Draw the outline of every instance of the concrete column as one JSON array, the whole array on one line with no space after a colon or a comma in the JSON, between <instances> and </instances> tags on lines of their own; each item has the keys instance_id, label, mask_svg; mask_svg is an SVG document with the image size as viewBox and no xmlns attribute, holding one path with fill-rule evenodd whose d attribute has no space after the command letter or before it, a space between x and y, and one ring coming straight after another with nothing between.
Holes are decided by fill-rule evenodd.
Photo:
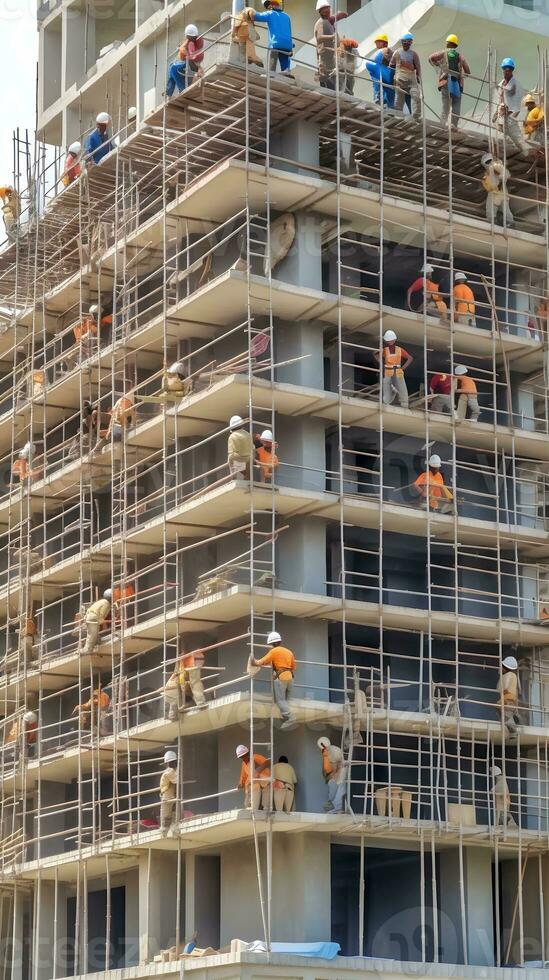
<instances>
[{"instance_id":1,"label":"concrete column","mask_svg":"<svg viewBox=\"0 0 549 980\"><path fill-rule=\"evenodd\" d=\"M64 976L67 972L67 951L65 947L66 929L66 888L61 885L58 890L58 919L56 928L55 921L55 882L40 880L35 884L38 890L38 916L35 928L38 932L36 939L35 952L36 958L34 976L37 980L49 980L54 974L54 967L57 976ZM56 935L57 933L57 948L56 963L54 963L54 954Z\"/></svg>"},{"instance_id":2,"label":"concrete column","mask_svg":"<svg viewBox=\"0 0 549 980\"><path fill-rule=\"evenodd\" d=\"M313 122L304 122L300 120L292 122L271 136L271 166L297 173L311 174L310 168L318 168L320 159L319 138L320 128L318 124ZM299 163L306 165L300 169Z\"/></svg>"},{"instance_id":3,"label":"concrete column","mask_svg":"<svg viewBox=\"0 0 549 980\"><path fill-rule=\"evenodd\" d=\"M494 966L493 904L491 852L482 848L463 848L463 861L465 918L465 936L462 927L459 852L456 848L441 851L439 857L440 879L440 940L442 961L449 963L467 963L472 966Z\"/></svg>"},{"instance_id":4,"label":"concrete column","mask_svg":"<svg viewBox=\"0 0 549 980\"><path fill-rule=\"evenodd\" d=\"M176 886L177 882L176 865L176 854L163 854L151 850L150 873L149 875L149 854L144 854L139 860L139 914L140 962L145 963L150 961L159 950L168 948L175 942L176 928L175 916L176 904Z\"/></svg>"},{"instance_id":5,"label":"concrete column","mask_svg":"<svg viewBox=\"0 0 549 980\"><path fill-rule=\"evenodd\" d=\"M139 869L131 869L125 877L125 953L124 962L126 967L138 965L139 961L139 879Z\"/></svg>"}]
</instances>

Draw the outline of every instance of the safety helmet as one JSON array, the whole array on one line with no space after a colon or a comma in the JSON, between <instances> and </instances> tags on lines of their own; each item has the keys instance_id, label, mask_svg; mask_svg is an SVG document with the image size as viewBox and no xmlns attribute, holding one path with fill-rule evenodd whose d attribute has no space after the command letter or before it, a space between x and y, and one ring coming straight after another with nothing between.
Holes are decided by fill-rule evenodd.
<instances>
[{"instance_id":1,"label":"safety helmet","mask_svg":"<svg viewBox=\"0 0 549 980\"><path fill-rule=\"evenodd\" d=\"M455 375L460 376L464 375L468 373L468 368L464 365L460 364L455 366L454 373Z\"/></svg>"},{"instance_id":2,"label":"safety helmet","mask_svg":"<svg viewBox=\"0 0 549 980\"><path fill-rule=\"evenodd\" d=\"M236 749L236 754L237 758L241 758L247 754L249 753L249 751L248 747L242 744L239 744Z\"/></svg>"},{"instance_id":3,"label":"safety helmet","mask_svg":"<svg viewBox=\"0 0 549 980\"><path fill-rule=\"evenodd\" d=\"M429 459L428 463L429 467L437 468L441 468L441 457L437 454L432 454Z\"/></svg>"},{"instance_id":4,"label":"safety helmet","mask_svg":"<svg viewBox=\"0 0 549 980\"><path fill-rule=\"evenodd\" d=\"M461 272L456 272L454 277L454 281L456 282L461 281L467 281L467 276L465 273Z\"/></svg>"},{"instance_id":5,"label":"safety helmet","mask_svg":"<svg viewBox=\"0 0 549 980\"><path fill-rule=\"evenodd\" d=\"M128 120L133 120L137 115L137 109L135 106L131 106L128 110L127 116Z\"/></svg>"},{"instance_id":6,"label":"safety helmet","mask_svg":"<svg viewBox=\"0 0 549 980\"><path fill-rule=\"evenodd\" d=\"M176 753L172 750L168 750L164 755L163 760L165 764L171 763L172 762L177 761L177 757Z\"/></svg>"},{"instance_id":7,"label":"safety helmet","mask_svg":"<svg viewBox=\"0 0 549 980\"><path fill-rule=\"evenodd\" d=\"M229 421L229 426L231 429L236 428L242 424L243 420L241 416L237 415L232 415Z\"/></svg>"},{"instance_id":8,"label":"safety helmet","mask_svg":"<svg viewBox=\"0 0 549 980\"><path fill-rule=\"evenodd\" d=\"M109 600L109 602L112 598L112 590L113 589L109 588L103 591L103 598Z\"/></svg>"},{"instance_id":9,"label":"safety helmet","mask_svg":"<svg viewBox=\"0 0 549 980\"><path fill-rule=\"evenodd\" d=\"M170 374L184 374L185 370L185 365L181 361L177 361L168 367L167 372Z\"/></svg>"},{"instance_id":10,"label":"safety helmet","mask_svg":"<svg viewBox=\"0 0 549 980\"><path fill-rule=\"evenodd\" d=\"M388 42L388 35L384 33L380 33L378 34L377 34L374 40L374 42L381 41L389 43Z\"/></svg>"},{"instance_id":11,"label":"safety helmet","mask_svg":"<svg viewBox=\"0 0 549 980\"><path fill-rule=\"evenodd\" d=\"M101 112L97 115L96 120L96 124L109 124L111 120L110 119L110 115L106 112Z\"/></svg>"},{"instance_id":12,"label":"safety helmet","mask_svg":"<svg viewBox=\"0 0 549 980\"><path fill-rule=\"evenodd\" d=\"M317 0L316 5L316 10L317 12L322 9L326 7L331 7L331 4L325 0Z\"/></svg>"},{"instance_id":13,"label":"safety helmet","mask_svg":"<svg viewBox=\"0 0 549 980\"><path fill-rule=\"evenodd\" d=\"M26 711L23 716L24 723L29 724L37 722L37 714L33 711Z\"/></svg>"},{"instance_id":14,"label":"safety helmet","mask_svg":"<svg viewBox=\"0 0 549 980\"><path fill-rule=\"evenodd\" d=\"M502 662L502 666L510 670L518 670L518 663L517 659L513 656L509 656L504 658Z\"/></svg>"},{"instance_id":15,"label":"safety helmet","mask_svg":"<svg viewBox=\"0 0 549 980\"><path fill-rule=\"evenodd\" d=\"M451 43L457 45L455 46L459 45L459 40L456 34L449 34L446 39L447 44Z\"/></svg>"},{"instance_id":16,"label":"safety helmet","mask_svg":"<svg viewBox=\"0 0 549 980\"><path fill-rule=\"evenodd\" d=\"M534 105L536 101L536 97L531 93L527 93L524 97L522 101L522 105L526 106L529 104L534 103Z\"/></svg>"},{"instance_id":17,"label":"safety helmet","mask_svg":"<svg viewBox=\"0 0 549 980\"><path fill-rule=\"evenodd\" d=\"M502 775L502 771L500 767L498 766L492 766L491 771L492 777L496 778L497 777L501 775Z\"/></svg>"},{"instance_id":18,"label":"safety helmet","mask_svg":"<svg viewBox=\"0 0 549 980\"><path fill-rule=\"evenodd\" d=\"M27 441L24 446L20 452L19 455L21 459L28 459L36 452L36 447L34 443Z\"/></svg>"},{"instance_id":19,"label":"safety helmet","mask_svg":"<svg viewBox=\"0 0 549 980\"><path fill-rule=\"evenodd\" d=\"M414 39L413 34L409 32L405 32L401 37L401 41L413 41Z\"/></svg>"},{"instance_id":20,"label":"safety helmet","mask_svg":"<svg viewBox=\"0 0 549 980\"><path fill-rule=\"evenodd\" d=\"M89 309L89 314L94 315L98 313L99 309L98 305L96 304L92 304Z\"/></svg>"},{"instance_id":21,"label":"safety helmet","mask_svg":"<svg viewBox=\"0 0 549 980\"><path fill-rule=\"evenodd\" d=\"M432 275L434 271L434 267L430 264L428 263L423 266L422 270L423 274L428 275Z\"/></svg>"},{"instance_id":22,"label":"safety helmet","mask_svg":"<svg viewBox=\"0 0 549 980\"><path fill-rule=\"evenodd\" d=\"M273 631L268 634L267 639L267 644L272 644L281 643L282 639L280 633Z\"/></svg>"},{"instance_id":23,"label":"safety helmet","mask_svg":"<svg viewBox=\"0 0 549 980\"><path fill-rule=\"evenodd\" d=\"M198 28L193 24L189 24L185 29L185 35L188 37L197 37L199 33Z\"/></svg>"},{"instance_id":24,"label":"safety helmet","mask_svg":"<svg viewBox=\"0 0 549 980\"><path fill-rule=\"evenodd\" d=\"M71 143L68 148L68 152L74 155L76 155L80 154L81 150L81 143L78 141L74 141L76 142Z\"/></svg>"},{"instance_id":25,"label":"safety helmet","mask_svg":"<svg viewBox=\"0 0 549 980\"><path fill-rule=\"evenodd\" d=\"M515 63L513 59L508 57L502 60L501 64L501 68L503 69L507 68L515 70Z\"/></svg>"},{"instance_id":26,"label":"safety helmet","mask_svg":"<svg viewBox=\"0 0 549 980\"><path fill-rule=\"evenodd\" d=\"M489 153L484 153L481 157L481 165L486 166L493 161L493 154Z\"/></svg>"},{"instance_id":27,"label":"safety helmet","mask_svg":"<svg viewBox=\"0 0 549 980\"><path fill-rule=\"evenodd\" d=\"M272 442L273 440L273 435L271 430L267 429L261 433L260 439L261 441Z\"/></svg>"},{"instance_id":28,"label":"safety helmet","mask_svg":"<svg viewBox=\"0 0 549 980\"><path fill-rule=\"evenodd\" d=\"M384 333L383 337L383 341L391 342L396 341L397 337L396 333L392 330L388 330Z\"/></svg>"},{"instance_id":29,"label":"safety helmet","mask_svg":"<svg viewBox=\"0 0 549 980\"><path fill-rule=\"evenodd\" d=\"M327 748L331 745L330 739L325 736L321 736L317 741L317 744L318 748L322 749Z\"/></svg>"}]
</instances>

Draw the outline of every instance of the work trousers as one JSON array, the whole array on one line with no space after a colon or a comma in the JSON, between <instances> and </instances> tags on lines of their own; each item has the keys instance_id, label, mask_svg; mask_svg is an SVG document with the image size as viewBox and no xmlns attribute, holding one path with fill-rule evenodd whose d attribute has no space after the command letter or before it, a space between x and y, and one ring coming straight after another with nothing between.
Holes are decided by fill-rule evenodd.
<instances>
[{"instance_id":1,"label":"work trousers","mask_svg":"<svg viewBox=\"0 0 549 980\"><path fill-rule=\"evenodd\" d=\"M273 791L274 809L279 812L283 811L290 813L293 807L294 795L294 786L289 783L281 783L278 787L275 781Z\"/></svg>"},{"instance_id":2,"label":"work trousers","mask_svg":"<svg viewBox=\"0 0 549 980\"><path fill-rule=\"evenodd\" d=\"M166 96L171 97L174 93L176 86L179 94L189 85L192 81L194 76L198 71L198 66L191 62L176 60L169 66L166 88Z\"/></svg>"},{"instance_id":3,"label":"work trousers","mask_svg":"<svg viewBox=\"0 0 549 980\"><path fill-rule=\"evenodd\" d=\"M520 151L524 156L528 156L529 148L528 143L524 137L521 124L518 119L511 115L506 115L503 119L502 129L504 136L510 140Z\"/></svg>"},{"instance_id":4,"label":"work trousers","mask_svg":"<svg viewBox=\"0 0 549 980\"><path fill-rule=\"evenodd\" d=\"M496 223L498 214L501 210L502 222L507 226L512 226L514 221L513 215L509 206L508 200L505 194L499 203L494 203L494 194L488 191L486 201L486 214L488 221Z\"/></svg>"},{"instance_id":5,"label":"work trousers","mask_svg":"<svg viewBox=\"0 0 549 980\"><path fill-rule=\"evenodd\" d=\"M473 393L462 393L458 395L457 414L458 419L463 420L467 418L467 409L470 409L472 421L477 421L480 414L480 408L477 395Z\"/></svg>"},{"instance_id":6,"label":"work trousers","mask_svg":"<svg viewBox=\"0 0 549 980\"><path fill-rule=\"evenodd\" d=\"M380 105L381 101L381 92L383 92L383 104L389 108L393 108L395 100L395 93L394 89L380 82L373 82L373 95L375 104Z\"/></svg>"},{"instance_id":7,"label":"work trousers","mask_svg":"<svg viewBox=\"0 0 549 980\"><path fill-rule=\"evenodd\" d=\"M427 498L423 498L420 503L420 508L427 511L428 510L434 514L447 514L453 512L454 505L452 500L441 500L437 497L437 506L429 505Z\"/></svg>"},{"instance_id":8,"label":"work trousers","mask_svg":"<svg viewBox=\"0 0 549 980\"><path fill-rule=\"evenodd\" d=\"M172 799L161 797L160 812L162 830L167 830L172 825L173 821L175 805L175 799Z\"/></svg>"},{"instance_id":9,"label":"work trousers","mask_svg":"<svg viewBox=\"0 0 549 980\"><path fill-rule=\"evenodd\" d=\"M395 110L403 111L406 98L411 99L411 114L416 119L421 117L421 103L419 86L414 72L405 70L405 71L397 71L395 77L395 85L396 89L395 98Z\"/></svg>"},{"instance_id":10,"label":"work trousers","mask_svg":"<svg viewBox=\"0 0 549 980\"><path fill-rule=\"evenodd\" d=\"M455 324L462 324L471 326L476 328L476 319L474 314L469 313L455 313L454 320Z\"/></svg>"},{"instance_id":11,"label":"work trousers","mask_svg":"<svg viewBox=\"0 0 549 980\"><path fill-rule=\"evenodd\" d=\"M262 808L265 810L269 810L270 790L269 782L262 786L259 782L255 781L252 788L252 784L248 783L245 788L245 808L256 810Z\"/></svg>"},{"instance_id":12,"label":"work trousers","mask_svg":"<svg viewBox=\"0 0 549 980\"><path fill-rule=\"evenodd\" d=\"M460 118L462 96L460 91L459 96L450 94L447 84L441 89L442 109L440 121L443 126L447 125L449 113L451 109L451 125L456 128L458 127Z\"/></svg>"},{"instance_id":13,"label":"work trousers","mask_svg":"<svg viewBox=\"0 0 549 980\"><path fill-rule=\"evenodd\" d=\"M241 477L246 480L250 479L250 462L243 462L239 460L229 460L228 462L230 473L237 478Z\"/></svg>"},{"instance_id":14,"label":"work trousers","mask_svg":"<svg viewBox=\"0 0 549 980\"><path fill-rule=\"evenodd\" d=\"M453 398L451 394L437 394L431 403L431 410L434 411L451 415L453 407Z\"/></svg>"},{"instance_id":15,"label":"work trousers","mask_svg":"<svg viewBox=\"0 0 549 980\"><path fill-rule=\"evenodd\" d=\"M288 698L291 692L292 684L292 680L285 680L285 681L275 678L273 682L274 692L274 699L276 704L279 709L284 721L292 720L293 717L288 704Z\"/></svg>"},{"instance_id":16,"label":"work trousers","mask_svg":"<svg viewBox=\"0 0 549 980\"><path fill-rule=\"evenodd\" d=\"M330 779L327 784L328 792L328 801L331 806L329 808L330 812L339 813L344 812L344 803L346 792L346 781L342 774Z\"/></svg>"},{"instance_id":17,"label":"work trousers","mask_svg":"<svg viewBox=\"0 0 549 980\"><path fill-rule=\"evenodd\" d=\"M404 376L394 374L383 378L382 390L383 404L391 404L397 395L399 403L403 408L408 408L408 392Z\"/></svg>"},{"instance_id":18,"label":"work trousers","mask_svg":"<svg viewBox=\"0 0 549 980\"><path fill-rule=\"evenodd\" d=\"M272 72L276 72L277 64L280 64L280 68L281 72L287 72L290 70L291 60L291 53L273 49L269 50L269 70Z\"/></svg>"},{"instance_id":19,"label":"work trousers","mask_svg":"<svg viewBox=\"0 0 549 980\"><path fill-rule=\"evenodd\" d=\"M495 826L507 826L516 827L516 822L510 811L505 797L495 796L495 809L496 813Z\"/></svg>"},{"instance_id":20,"label":"work trousers","mask_svg":"<svg viewBox=\"0 0 549 980\"><path fill-rule=\"evenodd\" d=\"M27 666L31 664L37 660L37 656L34 653L34 637L30 636L26 636L22 638L22 646L25 659Z\"/></svg>"},{"instance_id":21,"label":"work trousers","mask_svg":"<svg viewBox=\"0 0 549 980\"><path fill-rule=\"evenodd\" d=\"M84 653L88 655L92 655L97 645L100 631L100 622L96 618L92 619L86 619L87 637L84 649Z\"/></svg>"},{"instance_id":22,"label":"work trousers","mask_svg":"<svg viewBox=\"0 0 549 980\"><path fill-rule=\"evenodd\" d=\"M505 726L509 734L513 735L516 734L517 729L517 725L520 721L517 705L509 704L503 707L503 718Z\"/></svg>"}]
</instances>

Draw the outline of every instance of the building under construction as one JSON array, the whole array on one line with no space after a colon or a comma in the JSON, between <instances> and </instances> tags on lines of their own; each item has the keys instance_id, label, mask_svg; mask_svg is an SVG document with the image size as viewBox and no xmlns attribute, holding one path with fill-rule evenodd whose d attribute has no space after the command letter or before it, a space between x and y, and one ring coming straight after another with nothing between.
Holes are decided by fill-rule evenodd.
<instances>
[{"instance_id":1,"label":"building under construction","mask_svg":"<svg viewBox=\"0 0 549 980\"><path fill-rule=\"evenodd\" d=\"M399 30L414 28L426 75L421 119L378 109L368 71L358 71L349 95L337 61L334 89L319 88L312 32L315 16L300 2L292 12L297 45L290 77L245 62L220 4L144 0L102 18L99 5L61 2L40 7L39 140L31 153L21 133L14 140L14 185L22 206L0 255L0 533L1 749L0 946L3 980L44 980L116 970L134 978L192 970L218 977L340 977L374 970L395 977L422 963L432 976L494 977L517 965L540 977L549 955L549 489L548 484L546 134L530 153L503 136L493 119L502 50L484 38L512 28L512 7L497 24L463 13L457 26L471 65L459 130L439 125L440 99L422 53L441 46L443 7L432 8L438 41L400 14ZM117 146L65 187L60 179L65 146L92 130L97 112L108 111ZM204 37L204 59L193 83L169 101L163 97L167 69L191 19ZM255 669L274 630L298 661L284 727L269 669ZM501 215L487 208L487 154L507 168ZM373 50L369 6L349 5L344 33ZM522 76L543 98L546 66L532 45ZM232 466L227 444L235 430L254 447L243 467ZM302 956L307 943L340 945L337 961ZM242 746L260 757L251 786L242 777ZM464 313L454 296L456 276L475 296ZM277 459L255 456L268 429ZM383 354L388 332L396 334L398 365ZM329 786L337 769L341 813ZM516 27L516 44L527 50L528 31ZM267 65L263 31L256 50Z\"/></svg>"}]
</instances>

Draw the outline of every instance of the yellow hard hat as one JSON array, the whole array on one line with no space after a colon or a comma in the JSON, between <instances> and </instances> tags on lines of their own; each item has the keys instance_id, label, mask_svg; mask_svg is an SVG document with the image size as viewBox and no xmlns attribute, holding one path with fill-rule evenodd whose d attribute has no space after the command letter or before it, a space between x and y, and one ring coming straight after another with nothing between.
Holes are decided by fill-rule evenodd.
<instances>
[{"instance_id":1,"label":"yellow hard hat","mask_svg":"<svg viewBox=\"0 0 549 980\"><path fill-rule=\"evenodd\" d=\"M459 40L456 34L450 34L446 39L446 43L452 43L456 45L459 45Z\"/></svg>"},{"instance_id":2,"label":"yellow hard hat","mask_svg":"<svg viewBox=\"0 0 549 980\"><path fill-rule=\"evenodd\" d=\"M384 33L380 33L374 38L375 42L379 41L383 41L388 43L388 35Z\"/></svg>"}]
</instances>

